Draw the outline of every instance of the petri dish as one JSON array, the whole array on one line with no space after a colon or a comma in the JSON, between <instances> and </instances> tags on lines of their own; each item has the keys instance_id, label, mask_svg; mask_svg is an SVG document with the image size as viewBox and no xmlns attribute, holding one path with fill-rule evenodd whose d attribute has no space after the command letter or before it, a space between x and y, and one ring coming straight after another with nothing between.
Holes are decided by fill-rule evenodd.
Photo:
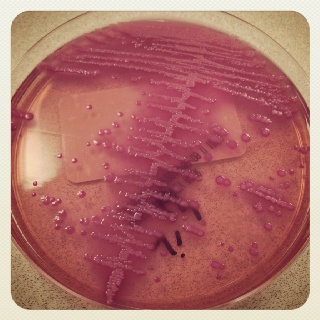
<instances>
[{"instance_id":1,"label":"petri dish","mask_svg":"<svg viewBox=\"0 0 320 320\"><path fill-rule=\"evenodd\" d=\"M309 227L309 151L307 94L308 82L298 66L286 52L258 30L228 14L208 12L208 20L200 23L195 14L174 14L150 13L119 16L109 13L89 13L67 23L46 36L37 46L47 46L45 42L62 34L68 34L69 39L63 39L61 45L85 33L115 23L126 22L82 37L33 65L26 60L32 57L32 49L23 59L22 63L33 70L16 92L12 101L15 119L12 146L13 238L22 250L41 270L62 287L103 305L116 308L181 309L218 308L239 298L266 284L287 266L308 241ZM149 122L162 129L170 108L177 103L181 87L169 87L170 83L159 83L173 71L181 77L174 83L180 85L186 69L194 97L189 97L191 110L179 125L180 131L174 143L170 140L163 169L176 174L157 176L159 180L142 184L123 175L133 168L144 169L146 156L138 155L139 162L125 160L129 142L132 150L141 152L142 144L158 148L151 136L143 137L141 133L159 134ZM241 80L239 74L251 77L248 70L266 68L267 73L252 75L261 79L256 83L262 97L288 90L295 97L285 109L270 108L258 109L247 96L239 97L235 89L252 91L252 79ZM181 160L179 145L184 138L189 145L188 163L174 163L174 171L168 169L169 157ZM211 140L195 141L190 132L197 132L210 123ZM129 40L136 47L132 56L123 59L123 51L114 52L112 45L127 48ZM133 260L118 257L119 252L129 251L128 243L143 249L130 252ZM192 65L200 53L202 78L194 80L200 71L194 66L186 66L184 58ZM236 36L250 44L251 48L218 32L213 29ZM149 211L140 206L142 193L148 196ZM247 87L225 81L226 77L244 81ZM189 178L180 180L175 176L189 171ZM32 120L18 121L21 115L34 116ZM147 232L155 238L153 243L145 242ZM194 35L193 42L188 39L186 30ZM228 75L221 73L221 64L228 70ZM142 55L155 70L147 69L148 62L140 59ZM130 171L131 176L138 176L137 171ZM280 80L283 71L288 77ZM114 67L121 70L104 71ZM265 101L254 101L261 106ZM116 43L106 42L106 37ZM204 132L196 137L202 139ZM271 53L264 52L266 46ZM158 219L162 214L166 220Z\"/></svg>"}]
</instances>

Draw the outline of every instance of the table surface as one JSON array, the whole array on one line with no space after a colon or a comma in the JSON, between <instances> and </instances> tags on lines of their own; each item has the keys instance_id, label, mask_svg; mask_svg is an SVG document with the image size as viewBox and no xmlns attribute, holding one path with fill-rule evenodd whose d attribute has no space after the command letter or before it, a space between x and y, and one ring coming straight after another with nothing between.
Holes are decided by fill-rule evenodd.
<instances>
[{"instance_id":1,"label":"table surface","mask_svg":"<svg viewBox=\"0 0 320 320\"><path fill-rule=\"evenodd\" d=\"M12 243L12 297L18 306L28 309L98 309L96 305L74 296L53 284L36 270ZM227 309L296 309L305 303L309 294L309 246L307 246L287 269L262 290L249 297L238 302ZM310 60L309 25L303 16L295 12L229 12L232 14L248 22L262 30L277 42L295 59L305 72L309 76ZM12 69L16 66L23 56L35 43L49 32L63 23L79 15L81 12L25 12L17 17L12 23Z\"/></svg>"}]
</instances>

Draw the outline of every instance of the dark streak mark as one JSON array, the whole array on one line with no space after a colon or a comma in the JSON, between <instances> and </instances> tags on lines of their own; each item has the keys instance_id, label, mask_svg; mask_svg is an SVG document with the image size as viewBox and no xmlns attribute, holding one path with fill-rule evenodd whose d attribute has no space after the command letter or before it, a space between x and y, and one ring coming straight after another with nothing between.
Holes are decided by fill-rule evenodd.
<instances>
[{"instance_id":1,"label":"dark streak mark","mask_svg":"<svg viewBox=\"0 0 320 320\"><path fill-rule=\"evenodd\" d=\"M207 153L208 152L201 144L199 147L200 151L204 152L202 153Z\"/></svg>"},{"instance_id":2,"label":"dark streak mark","mask_svg":"<svg viewBox=\"0 0 320 320\"><path fill-rule=\"evenodd\" d=\"M162 240L161 238L157 238L156 243L155 241L154 245L155 250L160 244Z\"/></svg>"},{"instance_id":3,"label":"dark streak mark","mask_svg":"<svg viewBox=\"0 0 320 320\"><path fill-rule=\"evenodd\" d=\"M207 139L206 144L212 149L216 148L219 144L215 142L213 142L209 140L208 141Z\"/></svg>"},{"instance_id":4,"label":"dark streak mark","mask_svg":"<svg viewBox=\"0 0 320 320\"><path fill-rule=\"evenodd\" d=\"M162 237L161 239L169 253L172 255L176 255L177 253L172 247L170 243L169 242L166 237Z\"/></svg>"},{"instance_id":5,"label":"dark streak mark","mask_svg":"<svg viewBox=\"0 0 320 320\"><path fill-rule=\"evenodd\" d=\"M193 210L195 217L196 215L196 217L198 221L202 220L202 218L200 212L196 209Z\"/></svg>"},{"instance_id":6,"label":"dark streak mark","mask_svg":"<svg viewBox=\"0 0 320 320\"><path fill-rule=\"evenodd\" d=\"M195 152L194 152L192 153L191 153L189 157L190 157L191 161L196 162L200 160L201 159L201 155L199 153Z\"/></svg>"},{"instance_id":7,"label":"dark streak mark","mask_svg":"<svg viewBox=\"0 0 320 320\"><path fill-rule=\"evenodd\" d=\"M176 242L177 240L177 245L180 246L182 245L182 241L180 232L177 230L176 232L175 230Z\"/></svg>"},{"instance_id":8,"label":"dark streak mark","mask_svg":"<svg viewBox=\"0 0 320 320\"><path fill-rule=\"evenodd\" d=\"M178 206L178 207L181 212L184 212L188 209L186 207Z\"/></svg>"}]
</instances>

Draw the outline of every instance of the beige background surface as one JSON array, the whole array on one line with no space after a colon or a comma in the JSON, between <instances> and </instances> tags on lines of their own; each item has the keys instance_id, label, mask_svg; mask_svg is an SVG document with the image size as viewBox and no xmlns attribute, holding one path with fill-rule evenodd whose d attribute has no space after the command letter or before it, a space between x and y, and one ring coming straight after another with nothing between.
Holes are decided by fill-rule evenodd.
<instances>
[{"instance_id":1,"label":"beige background surface","mask_svg":"<svg viewBox=\"0 0 320 320\"><path fill-rule=\"evenodd\" d=\"M82 300L64 291L50 282L33 267L12 243L12 297L19 306L29 309L98 309L94 304ZM303 251L289 268L262 290L249 297L237 302L231 309L294 309L300 307L307 300L309 292L309 245ZM300 65L305 72L309 76L310 61L309 56L309 27L304 17L294 12L230 12L233 14L259 28L280 44ZM80 12L27 12L17 16L12 25L12 70L19 62L25 53L44 36L49 32L63 23L80 14Z\"/></svg>"}]
</instances>

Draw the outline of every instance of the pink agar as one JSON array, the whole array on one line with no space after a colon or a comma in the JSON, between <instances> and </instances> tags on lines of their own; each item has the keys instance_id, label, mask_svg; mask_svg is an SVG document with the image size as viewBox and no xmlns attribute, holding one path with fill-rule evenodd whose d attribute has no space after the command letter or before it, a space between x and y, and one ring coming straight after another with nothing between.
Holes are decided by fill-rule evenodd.
<instances>
[{"instance_id":1,"label":"pink agar","mask_svg":"<svg viewBox=\"0 0 320 320\"><path fill-rule=\"evenodd\" d=\"M242 250L228 245L226 259L237 258L248 267L261 257L248 259L248 253L254 257L258 256L258 245L255 241L248 247L249 235L227 223L239 214L230 204L241 200L248 210L256 209L257 215L243 215L240 224L245 219L263 239L269 240L264 231L271 231L277 222L264 223L261 232L261 220L267 215L271 218L296 209L285 190L295 188L295 183L283 182L278 186L261 168L264 164L270 169L270 159L278 155L265 151L265 163L250 157L252 165L234 171L227 161L235 163L243 154L247 156L245 146L256 148L251 141L274 143L269 124L275 137L281 133L281 124L293 120L299 105L295 90L288 80L264 57L239 41L204 27L172 22L143 21L127 23L111 26L86 35L67 45L44 61L40 67L63 83L66 79L78 81L79 86L90 86L90 81L99 83L99 77L116 89L112 97L115 101L123 96L122 86L127 87L126 104L117 105L112 111L112 117L118 116L116 121L112 118L106 118L115 130L106 129L96 116L111 108L106 98L102 103L92 92L92 99L84 99L78 107L82 125L78 132L87 134L79 143L78 149L75 140L68 144L73 154L67 149L53 151L57 158L64 158L66 171L81 183L88 183L85 190L95 190L91 193L78 189L73 195L83 199L80 210L66 190L66 208L49 214L55 230L63 228L65 232L57 232L57 237L75 233L76 228L72 224L79 209L81 230L78 234L86 243L87 253L82 246L78 248L87 263L103 271L106 304L118 303L130 285L146 273L145 261L157 251L163 264L179 255L186 263L194 257L194 268L198 272L209 267L217 270L216 279L223 279L220 273L226 265L214 259L209 266L208 257L200 241L215 243L230 229L230 235L238 233ZM243 106L239 111L246 131L235 132L235 124L223 120L224 105L236 102ZM53 209L62 203L62 199L49 196L45 190L40 198L40 206ZM12 111L13 119L33 120L33 114ZM228 263L228 271L223 278L234 277L238 272L233 265ZM307 157L310 148L306 146L296 146L295 150ZM239 191L225 192L233 180ZM288 171L272 167L281 179ZM94 189L92 181L99 181L99 188ZM12 122L12 131L16 131L17 124ZM192 289L191 280L187 278L188 288ZM294 170L289 168L288 173L293 176ZM160 283L160 275L153 280ZM217 172L226 172L227 178ZM215 231L207 230L209 226Z\"/></svg>"}]
</instances>

